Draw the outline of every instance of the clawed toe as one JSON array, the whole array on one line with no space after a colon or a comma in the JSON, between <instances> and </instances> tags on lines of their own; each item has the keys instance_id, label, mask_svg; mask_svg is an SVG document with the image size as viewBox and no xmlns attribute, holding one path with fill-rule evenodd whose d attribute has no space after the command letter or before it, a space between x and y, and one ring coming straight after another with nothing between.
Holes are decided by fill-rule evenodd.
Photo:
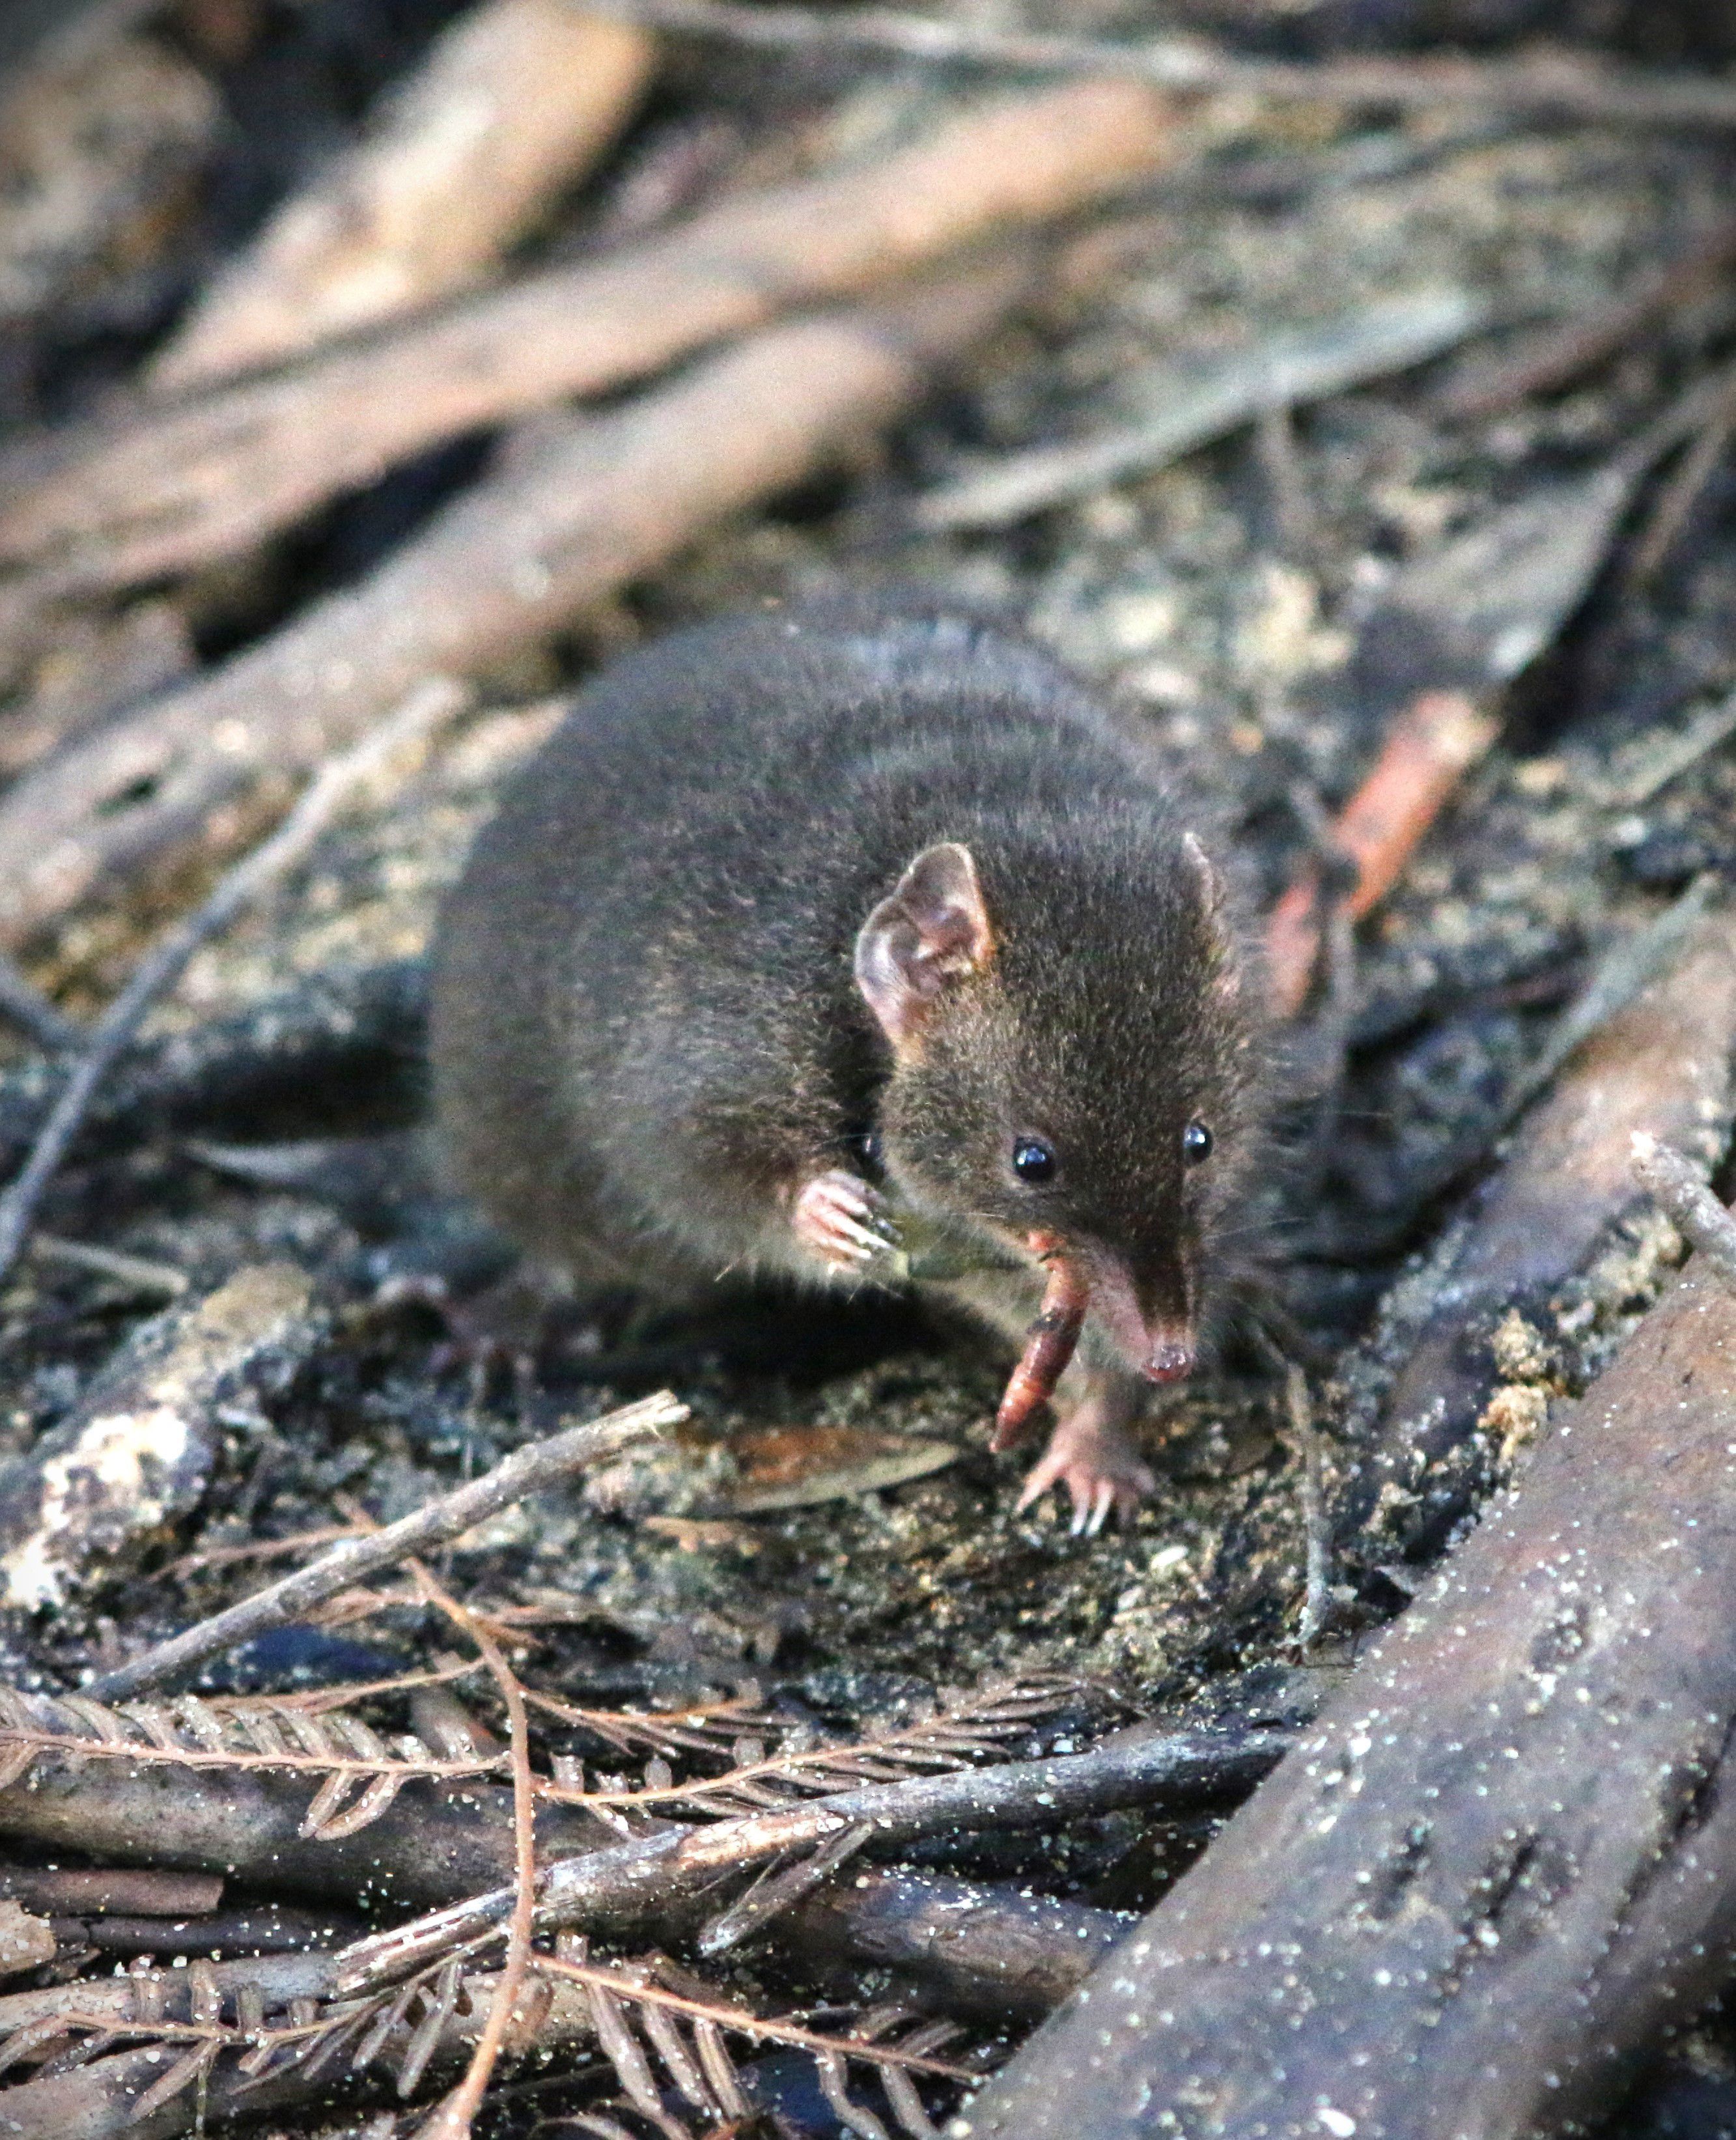
<instances>
[{"instance_id":1,"label":"clawed toe","mask_svg":"<svg viewBox=\"0 0 1736 2140\"><path fill-rule=\"evenodd\" d=\"M1072 1503L1071 1534L1091 1538L1101 1534L1111 1516L1129 1519L1156 1485L1155 1477L1120 1434L1101 1431L1071 1433L1065 1423L1057 1431L1051 1446L1025 1480L1016 1505L1022 1513L1058 1485L1065 1488Z\"/></svg>"},{"instance_id":2,"label":"clawed toe","mask_svg":"<svg viewBox=\"0 0 1736 2140\"><path fill-rule=\"evenodd\" d=\"M884 1213L884 1200L870 1185L843 1170L834 1170L810 1180L796 1197L791 1213L791 1225L799 1241L835 1269L859 1271L891 1250L896 1244Z\"/></svg>"}]
</instances>

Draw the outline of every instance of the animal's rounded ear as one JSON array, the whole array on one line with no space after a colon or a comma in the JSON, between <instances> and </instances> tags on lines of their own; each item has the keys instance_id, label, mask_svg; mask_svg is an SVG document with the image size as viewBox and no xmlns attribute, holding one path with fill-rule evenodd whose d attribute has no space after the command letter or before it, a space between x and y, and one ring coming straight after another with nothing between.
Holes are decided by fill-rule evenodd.
<instances>
[{"instance_id":1,"label":"animal's rounded ear","mask_svg":"<svg viewBox=\"0 0 1736 2140\"><path fill-rule=\"evenodd\" d=\"M1228 888L1222 873L1194 832L1184 832L1181 844L1185 857L1195 876L1203 910L1213 940L1213 989L1219 997L1233 1001L1240 994L1242 982L1241 963L1230 911Z\"/></svg>"},{"instance_id":2,"label":"animal's rounded ear","mask_svg":"<svg viewBox=\"0 0 1736 2140\"><path fill-rule=\"evenodd\" d=\"M949 989L987 967L994 950L992 931L973 856L963 844L947 841L925 849L909 865L893 892L872 910L856 940L854 969L858 986L895 1049L908 1048Z\"/></svg>"},{"instance_id":3,"label":"animal's rounded ear","mask_svg":"<svg viewBox=\"0 0 1736 2140\"><path fill-rule=\"evenodd\" d=\"M1227 891L1222 875L1193 831L1183 832L1180 844L1198 883L1204 909L1209 919L1215 922L1223 916L1227 900Z\"/></svg>"}]
</instances>

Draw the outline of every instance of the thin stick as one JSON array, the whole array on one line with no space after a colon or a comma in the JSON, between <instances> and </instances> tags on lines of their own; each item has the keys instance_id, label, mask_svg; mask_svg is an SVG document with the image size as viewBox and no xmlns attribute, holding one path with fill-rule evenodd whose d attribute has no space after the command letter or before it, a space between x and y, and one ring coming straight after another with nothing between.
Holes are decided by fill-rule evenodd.
<instances>
[{"instance_id":1,"label":"thin stick","mask_svg":"<svg viewBox=\"0 0 1736 2140\"><path fill-rule=\"evenodd\" d=\"M187 1292L190 1282L184 1273L175 1267L82 1242L37 1233L31 1242L32 1253L41 1260L86 1270L109 1279L140 1293L175 1298Z\"/></svg>"},{"instance_id":2,"label":"thin stick","mask_svg":"<svg viewBox=\"0 0 1736 2140\"><path fill-rule=\"evenodd\" d=\"M688 1416L687 1408L666 1391L514 1451L494 1469L375 1534L345 1539L312 1563L94 1681L86 1691L101 1702L128 1698L272 1627L283 1625L365 1577L448 1541L499 1510L560 1480L564 1475L677 1424Z\"/></svg>"},{"instance_id":3,"label":"thin stick","mask_svg":"<svg viewBox=\"0 0 1736 2140\"><path fill-rule=\"evenodd\" d=\"M1431 111L1453 102L1521 113L1648 125L1736 126L1736 87L1699 72L1623 70L1593 66L1557 54L1523 63L1463 59L1350 58L1315 62L1253 58L1225 53L1192 37L1123 43L1035 32L1000 32L970 24L870 7L823 13L792 6L744 4L743 0L599 0L599 10L664 30L719 37L760 48L856 48L948 65L960 62L1033 73L1128 76L1179 92L1238 92L1277 100L1356 106L1390 105Z\"/></svg>"},{"instance_id":4,"label":"thin stick","mask_svg":"<svg viewBox=\"0 0 1736 2140\"><path fill-rule=\"evenodd\" d=\"M1700 1172L1681 1153L1646 1133L1635 1133L1631 1139L1632 1170L1635 1178L1665 1211L1702 1260L1726 1284L1736 1288L1736 1220L1707 1185Z\"/></svg>"},{"instance_id":5,"label":"thin stick","mask_svg":"<svg viewBox=\"0 0 1736 2140\"><path fill-rule=\"evenodd\" d=\"M1498 729L1496 720L1459 691L1421 692L1394 724L1373 768L1331 827L1334 844L1356 866L1356 881L1343 905L1352 920L1364 916L1391 887L1469 767L1485 753ZM1278 901L1268 920L1266 959L1273 1001L1279 1016L1294 1017L1307 997L1322 941L1322 886L1318 866L1311 862Z\"/></svg>"},{"instance_id":6,"label":"thin stick","mask_svg":"<svg viewBox=\"0 0 1736 2140\"><path fill-rule=\"evenodd\" d=\"M282 826L224 877L202 906L178 923L141 960L129 981L96 1023L22 1169L0 1199L0 1283L11 1274L27 1243L38 1205L77 1133L99 1086L133 1040L150 1009L177 983L198 950L309 855L348 796L401 752L449 721L465 699L461 688L445 678L434 678L412 693L400 711L319 772Z\"/></svg>"},{"instance_id":7,"label":"thin stick","mask_svg":"<svg viewBox=\"0 0 1736 2140\"><path fill-rule=\"evenodd\" d=\"M1736 395L1728 395L1697 437L1661 491L1647 522L1636 539L1626 570L1629 585L1642 588L1653 581L1669 557L1707 485L1729 453L1733 431L1736 431Z\"/></svg>"},{"instance_id":8,"label":"thin stick","mask_svg":"<svg viewBox=\"0 0 1736 2140\"><path fill-rule=\"evenodd\" d=\"M47 1052L56 1055L76 1051L85 1043L84 1029L66 1016L33 985L10 957L0 951L0 1015L18 1028Z\"/></svg>"},{"instance_id":9,"label":"thin stick","mask_svg":"<svg viewBox=\"0 0 1736 2140\"><path fill-rule=\"evenodd\" d=\"M1322 1445L1304 1370L1292 1362L1286 1368L1286 1398L1291 1435L1302 1462L1302 1496L1306 1543L1304 1600L1297 1631L1297 1645L1306 1652L1323 1629L1331 1602L1331 1551L1330 1524L1326 1504Z\"/></svg>"}]
</instances>

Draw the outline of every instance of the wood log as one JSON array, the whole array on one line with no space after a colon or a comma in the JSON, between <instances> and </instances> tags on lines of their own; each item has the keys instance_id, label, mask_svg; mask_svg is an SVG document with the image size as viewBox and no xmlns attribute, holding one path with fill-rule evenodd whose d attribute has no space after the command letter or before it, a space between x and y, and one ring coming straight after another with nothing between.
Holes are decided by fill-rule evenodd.
<instances>
[{"instance_id":1,"label":"wood log","mask_svg":"<svg viewBox=\"0 0 1736 2140\"><path fill-rule=\"evenodd\" d=\"M1426 1314L1404 1338L1404 1362L1369 1433L1352 1433L1351 1463L1338 1514L1345 1545L1366 1558L1434 1551L1490 1480L1493 1450L1476 1428L1498 1380L1489 1341L1506 1312L1542 1313L1563 1280L1584 1266L1608 1227L1644 1200L1631 1172L1631 1137L1645 1131L1710 1163L1721 1148L1732 1117L1731 1050L1736 1038L1736 928L1728 910L1715 910L1701 920L1671 968L1613 1017L1571 1059L1551 1093L1520 1126L1511 1155L1478 1200L1469 1224L1435 1259Z\"/></svg>"},{"instance_id":2,"label":"wood log","mask_svg":"<svg viewBox=\"0 0 1736 2140\"><path fill-rule=\"evenodd\" d=\"M472 488L362 584L311 606L275 635L181 691L169 693L35 770L0 798L0 939L14 945L103 888L116 886L187 845L229 849L248 829L247 798L267 778L282 789L351 741L429 675L470 676L560 629L719 520L838 461L919 396L935 368L998 320L1026 284L1027 268L1004 259L953 274L862 311L787 323L731 349L618 412L581 425Z\"/></svg>"},{"instance_id":3,"label":"wood log","mask_svg":"<svg viewBox=\"0 0 1736 2140\"><path fill-rule=\"evenodd\" d=\"M1509 2140L1557 2132L1606 2106L1663 2031L1721 1988L1736 1944L1736 1652L1729 1637L1736 1602L1736 1292L1692 1262L1582 1403L1567 1407L1513 1491L1497 1500L1403 1618L1369 1651L1314 1728L1166 1898L988 2088L954 2131L999 2140L1184 2133L1219 2140L1326 2134L1344 2140Z\"/></svg>"},{"instance_id":4,"label":"wood log","mask_svg":"<svg viewBox=\"0 0 1736 2140\"><path fill-rule=\"evenodd\" d=\"M286 204L238 261L221 273L150 370L151 389L174 392L282 361L328 340L417 310L479 279L559 194L591 168L631 115L650 73L655 47L649 32L553 0L484 0L448 29L362 143Z\"/></svg>"},{"instance_id":5,"label":"wood log","mask_svg":"<svg viewBox=\"0 0 1736 2140\"><path fill-rule=\"evenodd\" d=\"M706 343L756 328L800 305L856 291L929 264L1001 228L1055 217L1111 194L1162 164L1173 144L1166 102L1156 91L1128 84L1085 83L973 106L925 139L871 161L722 204L620 256L547 271L439 314L356 339L293 369L238 382L176 405L27 442L0 464L0 561L33 568L29 601L157 577L236 553L425 447L648 374Z\"/></svg>"}]
</instances>

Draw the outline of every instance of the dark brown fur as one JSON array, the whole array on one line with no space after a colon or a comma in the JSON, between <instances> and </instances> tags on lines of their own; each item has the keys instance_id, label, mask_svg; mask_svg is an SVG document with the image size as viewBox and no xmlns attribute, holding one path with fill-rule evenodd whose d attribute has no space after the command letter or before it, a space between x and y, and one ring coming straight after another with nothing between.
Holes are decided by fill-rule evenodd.
<instances>
[{"instance_id":1,"label":"dark brown fur","mask_svg":"<svg viewBox=\"0 0 1736 2140\"><path fill-rule=\"evenodd\" d=\"M1217 876L1179 824L1145 740L1034 647L971 621L842 601L742 617L676 635L615 665L581 694L564 725L512 783L446 909L439 939L433 1028L438 1112L459 1180L530 1253L580 1274L687 1288L729 1270L826 1277L787 1225L792 1188L825 1168L858 1166L862 1135L873 1131L894 1193L958 1227L1018 1243L1032 1227L1086 1237L1120 1262L1143 1307L1194 1318L1213 1234L1246 1169L1253 1132L1256 1038ZM915 1049L898 1062L851 975L856 935L916 853L937 842L960 842L974 858L995 945L987 966L951 985ZM1062 1161L1052 1184L1029 1188L1009 1168L1012 1140L1033 1131L1051 1140ZM1042 1284L965 1288L981 1312L1015 1329ZM1210 1125L1216 1148L1203 1166L1184 1166L1181 1133L1193 1119Z\"/></svg>"}]
</instances>

